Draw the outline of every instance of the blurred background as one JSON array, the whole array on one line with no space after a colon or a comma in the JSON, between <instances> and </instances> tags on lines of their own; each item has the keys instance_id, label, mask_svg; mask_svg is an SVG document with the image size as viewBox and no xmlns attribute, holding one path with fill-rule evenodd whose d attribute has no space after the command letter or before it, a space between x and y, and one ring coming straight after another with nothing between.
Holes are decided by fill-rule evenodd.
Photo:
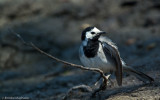
<instances>
[{"instance_id":1,"label":"blurred background","mask_svg":"<svg viewBox=\"0 0 160 100\"><path fill-rule=\"evenodd\" d=\"M128 93L127 90L120 94L109 97L110 100L119 98L123 100L129 98L135 99L138 98L160 98L160 52L160 0L0 0L0 97L9 96L21 96L28 97L32 99L53 100L61 100L63 97L71 87L82 84L91 85L95 82L97 77L95 73L88 72L61 64L41 54L32 48L23 45L21 41L14 36L8 29L10 29L21 35L25 41L32 42L41 49L63 60L78 64L81 64L78 55L78 50L81 42L80 37L83 29L88 26L95 26L99 29L108 32L107 36L113 40L118 46L122 57L128 65L130 65L154 78L156 82L152 85L141 87L134 91ZM136 86L143 83L134 77L129 75L126 75L123 81L123 87L132 86ZM70 100L74 98L82 99L82 96L77 97L72 95L69 99ZM85 98L84 93L74 95L83 95L83 99ZM112 87L109 91L115 90ZM108 96L103 95L105 99ZM113 76L113 81L115 80Z\"/></svg>"}]
</instances>

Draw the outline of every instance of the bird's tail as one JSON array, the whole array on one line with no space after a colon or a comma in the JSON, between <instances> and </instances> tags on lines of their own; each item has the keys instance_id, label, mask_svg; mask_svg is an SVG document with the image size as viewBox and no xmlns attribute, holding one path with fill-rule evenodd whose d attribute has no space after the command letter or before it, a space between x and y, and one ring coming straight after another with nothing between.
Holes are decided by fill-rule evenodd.
<instances>
[{"instance_id":1,"label":"bird's tail","mask_svg":"<svg viewBox=\"0 0 160 100\"><path fill-rule=\"evenodd\" d=\"M130 67L126 66L124 66L123 69L123 71L129 74L131 74L135 76L139 79L143 81L144 83L148 83L149 82L150 83L154 82L154 79L147 75L142 72L136 70Z\"/></svg>"}]
</instances>

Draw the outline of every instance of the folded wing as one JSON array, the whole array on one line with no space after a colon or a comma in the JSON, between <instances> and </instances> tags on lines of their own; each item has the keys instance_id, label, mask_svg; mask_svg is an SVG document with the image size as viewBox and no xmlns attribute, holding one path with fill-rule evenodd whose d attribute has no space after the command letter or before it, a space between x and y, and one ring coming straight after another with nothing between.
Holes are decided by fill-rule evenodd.
<instances>
[{"instance_id":1,"label":"folded wing","mask_svg":"<svg viewBox=\"0 0 160 100\"><path fill-rule=\"evenodd\" d=\"M115 73L117 82L120 87L122 84L122 64L120 56L118 51L116 47L115 49L115 46L110 45L105 42L101 42L105 56L107 57L107 61L108 59L116 68L116 72Z\"/></svg>"}]
</instances>

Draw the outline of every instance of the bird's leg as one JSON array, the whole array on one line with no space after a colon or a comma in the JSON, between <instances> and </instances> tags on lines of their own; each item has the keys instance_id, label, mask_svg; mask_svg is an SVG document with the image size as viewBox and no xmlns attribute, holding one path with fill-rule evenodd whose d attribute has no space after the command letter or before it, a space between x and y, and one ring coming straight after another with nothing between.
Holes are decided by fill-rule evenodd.
<instances>
[{"instance_id":1,"label":"bird's leg","mask_svg":"<svg viewBox=\"0 0 160 100\"><path fill-rule=\"evenodd\" d=\"M110 79L111 74L107 74L109 75L105 76L107 79L107 80L111 80Z\"/></svg>"},{"instance_id":2,"label":"bird's leg","mask_svg":"<svg viewBox=\"0 0 160 100\"><path fill-rule=\"evenodd\" d=\"M108 83L108 80L111 74L110 74L106 76L105 74L105 76L107 80L107 83L105 80L104 82L104 78L102 83L101 81L99 88L98 89L94 89L96 90L92 93L92 97L94 97L96 93L97 93L102 90L106 89ZM95 86L99 83L99 79L100 80L102 76L100 75L98 78L96 84L95 82Z\"/></svg>"},{"instance_id":3,"label":"bird's leg","mask_svg":"<svg viewBox=\"0 0 160 100\"><path fill-rule=\"evenodd\" d=\"M108 79L111 84L111 86L114 86L114 82L110 79L112 78L110 78Z\"/></svg>"},{"instance_id":4,"label":"bird's leg","mask_svg":"<svg viewBox=\"0 0 160 100\"><path fill-rule=\"evenodd\" d=\"M113 71L110 71L108 75L106 76L108 80L108 83L107 84L109 87L114 86L114 82L112 81L110 77L113 73ZM110 84L109 85L109 83L110 83Z\"/></svg>"},{"instance_id":5,"label":"bird's leg","mask_svg":"<svg viewBox=\"0 0 160 100\"><path fill-rule=\"evenodd\" d=\"M107 82L107 86L112 87L110 86L114 86L114 82L112 82L112 80L110 78L111 74L108 74L106 77L108 81Z\"/></svg>"},{"instance_id":6,"label":"bird's leg","mask_svg":"<svg viewBox=\"0 0 160 100\"><path fill-rule=\"evenodd\" d=\"M111 85L114 85L110 78L111 74L107 74L109 75L106 75L107 81L108 79L107 84L111 83ZM96 85L94 86L98 85L99 81L102 77L101 74L97 79L97 80L94 85Z\"/></svg>"}]
</instances>

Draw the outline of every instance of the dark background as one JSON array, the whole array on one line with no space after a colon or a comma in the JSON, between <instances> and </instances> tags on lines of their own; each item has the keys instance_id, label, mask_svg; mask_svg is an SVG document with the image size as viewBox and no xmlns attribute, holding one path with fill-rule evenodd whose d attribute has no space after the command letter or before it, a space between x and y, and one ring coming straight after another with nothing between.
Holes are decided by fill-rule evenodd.
<instances>
[{"instance_id":1,"label":"dark background","mask_svg":"<svg viewBox=\"0 0 160 100\"><path fill-rule=\"evenodd\" d=\"M0 97L8 96L29 97L30 99L55 100L61 100L70 88L81 84L92 85L96 80L96 74L71 67L62 64L54 61L39 53L33 49L22 44L8 29L13 30L21 35L25 41L32 42L37 46L43 50L61 59L77 64L81 64L78 55L78 51L80 44L80 37L83 29L88 26L95 26L102 30L108 32L107 36L113 40L118 46L122 57L126 63L143 72L149 75L155 79L154 83L150 85L145 85L139 86L143 83L133 76L128 75L124 76L123 87L117 87L116 82L114 86L99 94L101 98L117 99L123 100L126 99L147 99L160 98L160 50L160 0L0 0ZM69 96L68 100L75 98L78 99L89 99L88 93L82 91L80 92L76 92ZM51 75L50 77L44 78L47 75ZM114 76L112 81L115 81ZM98 97L94 99L100 98Z\"/></svg>"}]
</instances>

